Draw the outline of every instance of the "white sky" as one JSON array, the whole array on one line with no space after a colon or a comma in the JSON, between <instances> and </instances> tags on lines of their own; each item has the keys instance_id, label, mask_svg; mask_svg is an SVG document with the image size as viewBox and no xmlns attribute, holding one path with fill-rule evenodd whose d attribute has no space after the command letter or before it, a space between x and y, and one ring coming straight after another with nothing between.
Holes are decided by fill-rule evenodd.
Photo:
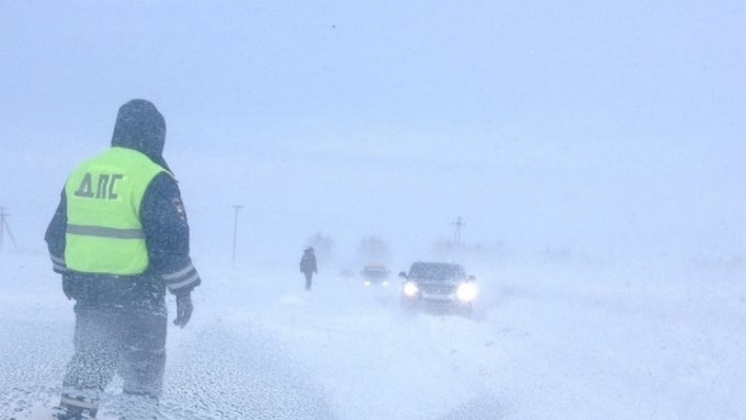
<instances>
[{"instance_id":1,"label":"white sky","mask_svg":"<svg viewBox=\"0 0 746 420\"><path fill-rule=\"evenodd\" d=\"M538 252L550 246L605 258L631 254L733 255L746 253L744 210L746 111L746 7L742 1L549 1L503 2L279 1L0 1L0 179L7 180L0 189L0 204L10 208L15 237L25 248L42 249L41 237L67 173L79 160L108 146L118 105L136 96L152 100L168 120L166 157L180 179L198 251L206 243L230 245L234 203L244 204L240 241L246 258L275 261L298 257L306 238L321 230L335 239L341 250L355 248L360 237L377 233L407 258L424 255L435 240L452 236L451 222L461 215L467 223L461 236L469 243L503 243L521 252Z\"/></svg>"}]
</instances>

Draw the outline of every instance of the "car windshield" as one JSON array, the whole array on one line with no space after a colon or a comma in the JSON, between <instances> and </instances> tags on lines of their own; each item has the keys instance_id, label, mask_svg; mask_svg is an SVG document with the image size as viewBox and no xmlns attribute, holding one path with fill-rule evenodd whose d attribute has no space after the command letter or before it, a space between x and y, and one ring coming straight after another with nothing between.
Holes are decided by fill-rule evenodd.
<instances>
[{"instance_id":1,"label":"car windshield","mask_svg":"<svg viewBox=\"0 0 746 420\"><path fill-rule=\"evenodd\" d=\"M379 279L387 277L389 271L384 267L366 267L363 271L363 276L367 278L372 278Z\"/></svg>"},{"instance_id":2,"label":"car windshield","mask_svg":"<svg viewBox=\"0 0 746 420\"><path fill-rule=\"evenodd\" d=\"M448 280L457 279L465 277L463 269L461 266L453 264L437 263L414 263L410 270L409 276L415 278L422 278L436 280Z\"/></svg>"}]
</instances>

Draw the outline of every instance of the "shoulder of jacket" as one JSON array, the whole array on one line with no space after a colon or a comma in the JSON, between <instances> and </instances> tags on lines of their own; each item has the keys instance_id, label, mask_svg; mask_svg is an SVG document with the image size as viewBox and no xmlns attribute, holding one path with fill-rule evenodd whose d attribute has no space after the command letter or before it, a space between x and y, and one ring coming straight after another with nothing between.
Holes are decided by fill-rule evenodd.
<instances>
[{"instance_id":1,"label":"shoulder of jacket","mask_svg":"<svg viewBox=\"0 0 746 420\"><path fill-rule=\"evenodd\" d=\"M180 190L176 180L169 172L165 171L156 175L151 181L146 190L145 194L156 194L168 197L180 197Z\"/></svg>"}]
</instances>

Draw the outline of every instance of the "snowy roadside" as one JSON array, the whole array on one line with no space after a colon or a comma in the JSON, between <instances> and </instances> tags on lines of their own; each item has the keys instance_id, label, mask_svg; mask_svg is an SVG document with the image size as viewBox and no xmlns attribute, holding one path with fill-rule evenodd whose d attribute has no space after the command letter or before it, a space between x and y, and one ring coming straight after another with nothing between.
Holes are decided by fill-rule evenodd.
<instances>
[{"instance_id":1,"label":"snowy roadside","mask_svg":"<svg viewBox=\"0 0 746 420\"><path fill-rule=\"evenodd\" d=\"M482 275L484 309L479 319L406 313L399 309L396 289L372 289L320 275L311 293L302 290L301 277L294 272L260 272L214 268L207 263L201 266L206 282L195 294L195 317L185 330L170 328L164 409L172 420L232 418L301 419L387 419L444 420L495 418L654 419L743 418L746 413L746 357L743 353L746 337L746 289L737 270L704 269L654 270L650 267L504 266ZM59 280L49 269L45 255L0 254L0 361L2 365L0 418L24 417L16 408L47 403L57 391L70 352L73 323L72 304L59 292ZM107 393L116 396L116 382Z\"/></svg>"}]
</instances>

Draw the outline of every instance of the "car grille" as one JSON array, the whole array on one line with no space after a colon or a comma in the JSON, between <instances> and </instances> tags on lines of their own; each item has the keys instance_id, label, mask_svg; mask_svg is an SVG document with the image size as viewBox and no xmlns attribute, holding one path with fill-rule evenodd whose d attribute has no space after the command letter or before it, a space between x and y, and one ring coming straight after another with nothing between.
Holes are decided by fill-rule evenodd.
<instances>
[{"instance_id":1,"label":"car grille","mask_svg":"<svg viewBox=\"0 0 746 420\"><path fill-rule=\"evenodd\" d=\"M418 285L423 294L434 295L451 296L455 294L458 283L450 282L419 282Z\"/></svg>"}]
</instances>

